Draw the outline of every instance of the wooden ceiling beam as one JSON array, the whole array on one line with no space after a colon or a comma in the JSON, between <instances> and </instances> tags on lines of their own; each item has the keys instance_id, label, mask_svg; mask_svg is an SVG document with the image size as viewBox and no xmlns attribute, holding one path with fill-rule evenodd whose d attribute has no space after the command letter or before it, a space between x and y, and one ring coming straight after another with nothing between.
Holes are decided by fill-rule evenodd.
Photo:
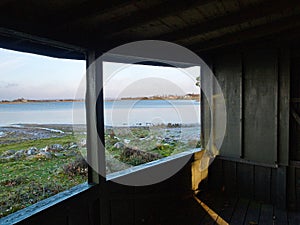
<instances>
[{"instance_id":1,"label":"wooden ceiling beam","mask_svg":"<svg viewBox=\"0 0 300 225\"><path fill-rule=\"evenodd\" d=\"M85 59L86 49L68 44L56 41L41 37L35 36L17 31L7 29L0 27L0 47L2 48L9 49L17 51L26 52L43 55L54 57L62 58L79 59Z\"/></svg>"},{"instance_id":2,"label":"wooden ceiling beam","mask_svg":"<svg viewBox=\"0 0 300 225\"><path fill-rule=\"evenodd\" d=\"M209 40L186 46L193 51L198 52L205 51L216 48L227 46L244 42L253 40L267 36L272 36L276 38L275 34L281 33L285 31L290 31L294 29L295 31L300 29L300 15L294 15L296 16L291 16L272 23L269 23L245 30L228 34Z\"/></svg>"},{"instance_id":3,"label":"wooden ceiling beam","mask_svg":"<svg viewBox=\"0 0 300 225\"><path fill-rule=\"evenodd\" d=\"M59 13L56 12L51 21L48 21L52 24L54 24L59 25L58 28L63 26L63 27L67 26L71 24L76 24L81 21L103 13L113 13L114 11L115 10L130 4L133 4L133 1L128 0L124 1L118 0L103 1L95 0L86 0L67 9L64 9L63 12ZM60 22L64 23L60 26Z\"/></svg>"},{"instance_id":4,"label":"wooden ceiling beam","mask_svg":"<svg viewBox=\"0 0 300 225\"><path fill-rule=\"evenodd\" d=\"M278 13L282 13L283 9L292 9L297 6L300 6L300 2L297 0L285 1L279 0L281 1L276 1L270 0L272 1L267 1L253 6L242 9L240 11L223 16L201 23L168 33L158 36L152 37L152 38L160 40L177 41L185 39L202 34L218 30L224 28L255 20L256 19L264 17Z\"/></svg>"},{"instance_id":5,"label":"wooden ceiling beam","mask_svg":"<svg viewBox=\"0 0 300 225\"><path fill-rule=\"evenodd\" d=\"M128 16L120 18L116 21L114 21L106 25L102 24L98 28L102 30L102 35L106 38L111 36L116 33L120 33L125 30L130 28L135 27L146 24L159 19L165 17L178 14L178 13L189 9L195 7L207 4L215 0L195 0L177 1L175 4L174 0L166 0L160 4L151 7L147 9L141 10L136 11L138 12L132 13L128 18Z\"/></svg>"}]
</instances>

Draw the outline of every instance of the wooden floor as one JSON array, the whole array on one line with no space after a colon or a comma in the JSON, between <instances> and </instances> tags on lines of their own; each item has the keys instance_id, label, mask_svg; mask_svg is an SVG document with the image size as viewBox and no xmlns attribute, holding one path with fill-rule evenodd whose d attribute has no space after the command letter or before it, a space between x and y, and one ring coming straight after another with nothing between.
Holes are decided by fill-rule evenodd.
<instances>
[{"instance_id":1,"label":"wooden floor","mask_svg":"<svg viewBox=\"0 0 300 225\"><path fill-rule=\"evenodd\" d=\"M170 211L169 215L165 215L161 220L160 224L197 225L229 224L232 225L253 225L257 224L262 225L300 225L300 212L290 212L277 209L274 205L266 204L252 200L242 198L225 196L221 194L211 193L202 193L197 196L192 197L187 199L178 205L170 204L169 207L175 207ZM172 220L170 223L170 216Z\"/></svg>"}]
</instances>

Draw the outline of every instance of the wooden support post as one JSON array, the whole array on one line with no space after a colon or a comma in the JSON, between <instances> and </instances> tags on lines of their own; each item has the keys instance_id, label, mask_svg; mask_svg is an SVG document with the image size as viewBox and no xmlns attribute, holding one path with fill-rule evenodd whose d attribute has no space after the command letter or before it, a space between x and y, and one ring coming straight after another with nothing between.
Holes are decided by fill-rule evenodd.
<instances>
[{"instance_id":1,"label":"wooden support post","mask_svg":"<svg viewBox=\"0 0 300 225\"><path fill-rule=\"evenodd\" d=\"M110 224L109 201L108 183L105 177L106 164L105 160L104 137L104 115L103 92L103 74L102 61L96 60L96 53L93 51L88 52L87 67L87 82L86 103L87 125L87 145L88 153L87 151L88 161L90 165L89 178L89 182L95 183L99 183L99 191L100 201L99 199L100 209L99 214L101 225L106 225Z\"/></svg>"}]
</instances>

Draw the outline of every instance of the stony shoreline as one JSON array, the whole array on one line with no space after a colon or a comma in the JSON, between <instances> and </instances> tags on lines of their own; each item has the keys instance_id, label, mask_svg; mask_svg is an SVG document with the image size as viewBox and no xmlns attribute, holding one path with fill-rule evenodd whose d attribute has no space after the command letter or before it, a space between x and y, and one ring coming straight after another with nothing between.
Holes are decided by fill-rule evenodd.
<instances>
[{"instance_id":1,"label":"stony shoreline","mask_svg":"<svg viewBox=\"0 0 300 225\"><path fill-rule=\"evenodd\" d=\"M105 138L107 171L109 173L132 166L155 160L191 149L199 147L200 141L200 126L194 125L179 126L179 125L173 126L161 126L145 127L141 126L135 127L105 127ZM86 125L56 124L20 124L3 127L0 127L0 148L2 145L2 151L0 155L0 161L3 162L15 160L27 159L65 157L80 155L79 149L86 151ZM70 137L70 142L63 146L56 141ZM26 143L26 148L21 144ZM40 144L41 141L47 145Z\"/></svg>"},{"instance_id":2,"label":"stony shoreline","mask_svg":"<svg viewBox=\"0 0 300 225\"><path fill-rule=\"evenodd\" d=\"M72 134L74 130L85 132L85 126L83 125L56 124L19 124L17 125L12 125L4 126L0 127L0 145L7 144L18 143L31 140L35 140L51 138L57 138Z\"/></svg>"}]
</instances>

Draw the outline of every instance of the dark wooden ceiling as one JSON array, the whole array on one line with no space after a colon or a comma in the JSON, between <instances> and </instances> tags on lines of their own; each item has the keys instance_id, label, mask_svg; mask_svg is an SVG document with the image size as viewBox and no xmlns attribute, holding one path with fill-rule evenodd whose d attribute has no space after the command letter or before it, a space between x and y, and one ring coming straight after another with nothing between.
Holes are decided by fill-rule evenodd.
<instances>
[{"instance_id":1,"label":"dark wooden ceiling","mask_svg":"<svg viewBox=\"0 0 300 225\"><path fill-rule=\"evenodd\" d=\"M75 58L83 58L81 53L88 49L97 49L101 51L106 51L118 45L137 40L153 39L171 41L187 47L197 52L206 51L212 49L268 37L274 39L282 39L286 40L297 39L300 33L300 0L294 0L201 0L166 0L162 1L156 0L139 0L131 1L109 0L104 1L94 0L51 0L47 1L33 0L0 0L0 47L60 57Z\"/></svg>"}]
</instances>

